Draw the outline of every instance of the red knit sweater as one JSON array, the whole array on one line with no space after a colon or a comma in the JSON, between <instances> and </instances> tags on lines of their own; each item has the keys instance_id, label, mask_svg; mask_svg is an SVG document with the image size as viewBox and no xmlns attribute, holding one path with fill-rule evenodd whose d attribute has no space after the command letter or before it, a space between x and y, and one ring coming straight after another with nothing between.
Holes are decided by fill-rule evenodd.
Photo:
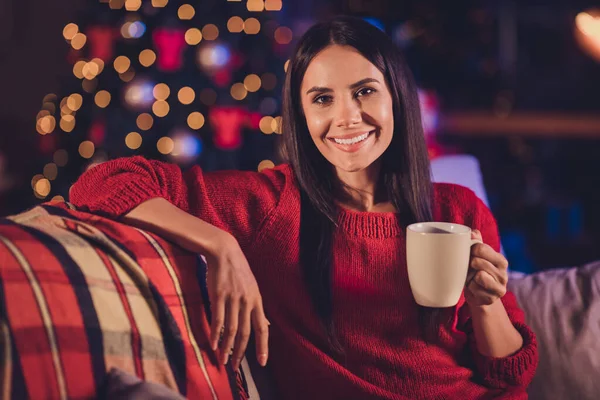
<instances>
[{"instance_id":1,"label":"red knit sweater","mask_svg":"<svg viewBox=\"0 0 600 400\"><path fill-rule=\"evenodd\" d=\"M341 364L329 356L326 336L314 311L302 278L299 262L299 240L300 208L298 187L290 166L284 165L258 173L235 171L204 173L197 166L183 174L177 166L134 157L104 163L86 172L71 189L70 200L77 206L114 218L119 217L149 198L163 197L182 209L233 234L238 240L253 270L261 291L267 316L271 322L270 355L269 363L282 399L472 399L493 398L526 399L525 389L533 377L537 363L537 349L534 335L524 323L524 316L510 292L502 300L514 325L523 336L524 345L515 355L500 359L484 357L477 352L468 309L462 296L458 306L445 310L451 323L439 327L439 342L434 345L426 343L420 333L417 306L411 293L407 276L404 228L398 224L396 213L358 212L340 209L339 228L334 237L333 280L334 320L339 338L346 351L345 359ZM434 213L435 220L462 223L481 230L484 242L499 250L499 239L496 223L489 210L470 190L456 185L435 184Z\"/></svg>"}]
</instances>

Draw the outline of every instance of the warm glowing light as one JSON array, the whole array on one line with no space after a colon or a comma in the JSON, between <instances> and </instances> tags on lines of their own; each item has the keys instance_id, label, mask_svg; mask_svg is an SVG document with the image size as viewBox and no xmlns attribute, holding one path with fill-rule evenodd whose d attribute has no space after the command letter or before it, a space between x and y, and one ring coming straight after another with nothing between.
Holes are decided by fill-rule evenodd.
<instances>
[{"instance_id":1,"label":"warm glowing light","mask_svg":"<svg viewBox=\"0 0 600 400\"><path fill-rule=\"evenodd\" d=\"M168 137L163 137L158 140L157 144L157 148L160 153L164 155L170 154L173 151L174 147L174 143L172 139Z\"/></svg>"},{"instance_id":2,"label":"warm glowing light","mask_svg":"<svg viewBox=\"0 0 600 400\"><path fill-rule=\"evenodd\" d=\"M241 17L237 16L233 16L228 20L227 27L229 31L230 32L235 33L239 33L243 31L244 27L244 21Z\"/></svg>"},{"instance_id":3,"label":"warm glowing light","mask_svg":"<svg viewBox=\"0 0 600 400\"><path fill-rule=\"evenodd\" d=\"M152 4L153 7L160 8L164 7L168 4L168 0L152 0L151 4Z\"/></svg>"},{"instance_id":4,"label":"warm glowing light","mask_svg":"<svg viewBox=\"0 0 600 400\"><path fill-rule=\"evenodd\" d=\"M201 91L200 96L200 101L204 104L208 106L214 105L216 102L217 98L217 94L215 90L210 88L206 88Z\"/></svg>"},{"instance_id":5,"label":"warm glowing light","mask_svg":"<svg viewBox=\"0 0 600 400\"><path fill-rule=\"evenodd\" d=\"M284 71L287 72L289 66L290 60L287 60L284 65Z\"/></svg>"},{"instance_id":6,"label":"warm glowing light","mask_svg":"<svg viewBox=\"0 0 600 400\"><path fill-rule=\"evenodd\" d=\"M56 105L52 102L46 102L42 104L42 109L45 109L49 111L51 113L49 114L54 114L56 111Z\"/></svg>"},{"instance_id":7,"label":"warm glowing light","mask_svg":"<svg viewBox=\"0 0 600 400\"><path fill-rule=\"evenodd\" d=\"M82 105L83 101L83 99L81 95L77 93L75 93L70 95L67 99L66 104L68 108L74 111L75 111L79 110Z\"/></svg>"},{"instance_id":8,"label":"warm glowing light","mask_svg":"<svg viewBox=\"0 0 600 400\"><path fill-rule=\"evenodd\" d=\"M43 174L47 179L51 181L56 179L58 171L57 165L53 163L49 163L44 166L43 170Z\"/></svg>"},{"instance_id":9,"label":"warm glowing light","mask_svg":"<svg viewBox=\"0 0 600 400\"><path fill-rule=\"evenodd\" d=\"M580 12L576 17L576 25L585 35L593 37L600 40L600 18L595 17L587 12Z\"/></svg>"},{"instance_id":10,"label":"warm glowing light","mask_svg":"<svg viewBox=\"0 0 600 400\"><path fill-rule=\"evenodd\" d=\"M131 132L126 136L125 141L127 147L133 150L137 149L141 146L142 142L142 137L139 133L135 132Z\"/></svg>"},{"instance_id":11,"label":"warm glowing light","mask_svg":"<svg viewBox=\"0 0 600 400\"><path fill-rule=\"evenodd\" d=\"M244 88L250 92L255 92L259 90L261 86L261 80L259 76L255 74L249 74L244 80Z\"/></svg>"},{"instance_id":12,"label":"warm glowing light","mask_svg":"<svg viewBox=\"0 0 600 400\"><path fill-rule=\"evenodd\" d=\"M261 12L265 9L264 8L265 5L263 0L248 0L247 3L247 10L253 12Z\"/></svg>"},{"instance_id":13,"label":"warm glowing light","mask_svg":"<svg viewBox=\"0 0 600 400\"><path fill-rule=\"evenodd\" d=\"M137 125L139 129L146 131L152 128L154 120L152 116L150 114L146 113L142 113L137 117L136 122Z\"/></svg>"},{"instance_id":14,"label":"warm glowing light","mask_svg":"<svg viewBox=\"0 0 600 400\"><path fill-rule=\"evenodd\" d=\"M184 4L179 7L178 12L178 17L182 20L190 20L194 17L195 13L195 11L194 7L189 4Z\"/></svg>"},{"instance_id":15,"label":"warm glowing light","mask_svg":"<svg viewBox=\"0 0 600 400\"><path fill-rule=\"evenodd\" d=\"M232 85L230 92L231 96L236 100L242 100L247 96L248 92L242 83L236 83Z\"/></svg>"},{"instance_id":16,"label":"warm glowing light","mask_svg":"<svg viewBox=\"0 0 600 400\"><path fill-rule=\"evenodd\" d=\"M48 196L51 190L51 184L49 180L45 178L40 178L36 183L34 189L35 193L42 197L44 197Z\"/></svg>"},{"instance_id":17,"label":"warm glowing light","mask_svg":"<svg viewBox=\"0 0 600 400\"><path fill-rule=\"evenodd\" d=\"M196 28L191 28L186 31L185 36L185 40L188 45L196 45L201 42L202 38L202 34L200 30Z\"/></svg>"},{"instance_id":18,"label":"warm glowing light","mask_svg":"<svg viewBox=\"0 0 600 400\"><path fill-rule=\"evenodd\" d=\"M95 146L93 142L89 141L83 141L79 146L79 153L81 157L88 159L92 157L94 155L95 151Z\"/></svg>"},{"instance_id":19,"label":"warm glowing light","mask_svg":"<svg viewBox=\"0 0 600 400\"><path fill-rule=\"evenodd\" d=\"M125 4L125 0L109 0L109 8L112 9L119 9L123 8L124 4Z\"/></svg>"},{"instance_id":20,"label":"warm glowing light","mask_svg":"<svg viewBox=\"0 0 600 400\"><path fill-rule=\"evenodd\" d=\"M258 34L260 31L261 26L259 21L255 18L249 18L245 20L244 25L244 32L247 34Z\"/></svg>"},{"instance_id":21,"label":"warm glowing light","mask_svg":"<svg viewBox=\"0 0 600 400\"><path fill-rule=\"evenodd\" d=\"M258 166L258 172L260 172L265 169L275 168L275 164L270 160L264 160L260 162Z\"/></svg>"},{"instance_id":22,"label":"warm glowing light","mask_svg":"<svg viewBox=\"0 0 600 400\"><path fill-rule=\"evenodd\" d=\"M139 61L141 65L145 67L149 67L155 63L156 59L156 55L154 51L150 49L146 49L142 51L141 50L139 57Z\"/></svg>"},{"instance_id":23,"label":"warm glowing light","mask_svg":"<svg viewBox=\"0 0 600 400\"><path fill-rule=\"evenodd\" d=\"M170 89L169 86L164 83L160 83L156 85L155 85L153 89L153 95L155 99L160 100L165 100L169 97L170 93Z\"/></svg>"},{"instance_id":24,"label":"warm glowing light","mask_svg":"<svg viewBox=\"0 0 600 400\"><path fill-rule=\"evenodd\" d=\"M36 116L36 121L37 121L42 118L46 116L51 115L49 111L47 110L40 110Z\"/></svg>"},{"instance_id":25,"label":"warm glowing light","mask_svg":"<svg viewBox=\"0 0 600 400\"><path fill-rule=\"evenodd\" d=\"M37 131L42 135L44 135L49 134L53 132L56 126L56 120L52 115L48 115L41 118L37 121L36 126Z\"/></svg>"},{"instance_id":26,"label":"warm glowing light","mask_svg":"<svg viewBox=\"0 0 600 400\"><path fill-rule=\"evenodd\" d=\"M85 35L81 33L76 33L73 37L71 41L71 45L75 50L79 50L83 48L86 43L87 39Z\"/></svg>"},{"instance_id":27,"label":"warm glowing light","mask_svg":"<svg viewBox=\"0 0 600 400\"><path fill-rule=\"evenodd\" d=\"M119 78L124 82L130 82L135 76L135 71L131 69L130 69L124 73L120 74L119 73Z\"/></svg>"},{"instance_id":28,"label":"warm glowing light","mask_svg":"<svg viewBox=\"0 0 600 400\"><path fill-rule=\"evenodd\" d=\"M188 126L192 129L193 129L197 130L202 128L203 127L205 123L205 119L202 113L198 112L193 112L191 113L190 113L187 119Z\"/></svg>"},{"instance_id":29,"label":"warm glowing light","mask_svg":"<svg viewBox=\"0 0 600 400\"><path fill-rule=\"evenodd\" d=\"M130 60L128 57L124 56L118 56L114 61L113 65L114 65L115 70L119 73L125 73L129 68L131 64Z\"/></svg>"},{"instance_id":30,"label":"warm glowing light","mask_svg":"<svg viewBox=\"0 0 600 400\"><path fill-rule=\"evenodd\" d=\"M52 93L50 93L43 97L42 103L50 102L54 102L57 101L57 98L56 94Z\"/></svg>"},{"instance_id":31,"label":"warm glowing light","mask_svg":"<svg viewBox=\"0 0 600 400\"><path fill-rule=\"evenodd\" d=\"M97 93L96 94L94 99L97 106L101 108L105 108L110 104L111 98L111 94L107 91L106 90L102 90Z\"/></svg>"},{"instance_id":32,"label":"warm glowing light","mask_svg":"<svg viewBox=\"0 0 600 400\"><path fill-rule=\"evenodd\" d=\"M102 72L104 69L105 64L103 60L99 58L95 58L91 60L90 63L97 65L98 69L98 74Z\"/></svg>"},{"instance_id":33,"label":"warm glowing light","mask_svg":"<svg viewBox=\"0 0 600 400\"><path fill-rule=\"evenodd\" d=\"M32 178L31 183L32 190L33 189L35 189L35 187L38 181L44 178L45 177L41 174L37 174Z\"/></svg>"},{"instance_id":34,"label":"warm glowing light","mask_svg":"<svg viewBox=\"0 0 600 400\"><path fill-rule=\"evenodd\" d=\"M280 11L282 8L282 0L265 0L265 9L268 11Z\"/></svg>"},{"instance_id":35,"label":"warm glowing light","mask_svg":"<svg viewBox=\"0 0 600 400\"><path fill-rule=\"evenodd\" d=\"M138 11L142 4L142 1L140 0L126 0L125 3L125 7L127 11Z\"/></svg>"},{"instance_id":36,"label":"warm glowing light","mask_svg":"<svg viewBox=\"0 0 600 400\"><path fill-rule=\"evenodd\" d=\"M600 62L600 9L591 9L586 12L581 12L576 16L575 23L576 28L575 33L576 39L582 49L590 56Z\"/></svg>"},{"instance_id":37,"label":"warm glowing light","mask_svg":"<svg viewBox=\"0 0 600 400\"><path fill-rule=\"evenodd\" d=\"M82 60L76 62L73 68L73 73L77 78L82 79L84 78L83 71L84 66L88 63L87 62Z\"/></svg>"},{"instance_id":38,"label":"warm glowing light","mask_svg":"<svg viewBox=\"0 0 600 400\"><path fill-rule=\"evenodd\" d=\"M182 87L178 92L178 98L181 103L185 105L189 105L193 102L195 98L195 94L194 90L190 87Z\"/></svg>"},{"instance_id":39,"label":"warm glowing light","mask_svg":"<svg viewBox=\"0 0 600 400\"><path fill-rule=\"evenodd\" d=\"M92 62L90 62L85 64L83 68L82 73L84 77L85 78L89 80L93 79L97 76L99 72L99 68L98 65Z\"/></svg>"},{"instance_id":40,"label":"warm glowing light","mask_svg":"<svg viewBox=\"0 0 600 400\"><path fill-rule=\"evenodd\" d=\"M69 23L64 27L63 32L63 37L67 40L72 40L74 36L78 33L79 33L79 26L73 23Z\"/></svg>"},{"instance_id":41,"label":"warm glowing light","mask_svg":"<svg viewBox=\"0 0 600 400\"><path fill-rule=\"evenodd\" d=\"M210 41L215 40L218 38L219 34L219 30L217 26L213 24L208 24L204 26L202 30L202 34L203 38Z\"/></svg>"},{"instance_id":42,"label":"warm glowing light","mask_svg":"<svg viewBox=\"0 0 600 400\"><path fill-rule=\"evenodd\" d=\"M65 149L60 149L55 152L53 156L53 160L56 165L60 167L64 167L68 162L68 153Z\"/></svg>"},{"instance_id":43,"label":"warm glowing light","mask_svg":"<svg viewBox=\"0 0 600 400\"><path fill-rule=\"evenodd\" d=\"M162 100L157 100L157 101L153 103L152 108L153 113L158 117L164 117L168 114L170 110L170 106L169 105L166 101Z\"/></svg>"},{"instance_id":44,"label":"warm glowing light","mask_svg":"<svg viewBox=\"0 0 600 400\"><path fill-rule=\"evenodd\" d=\"M58 195L54 196L51 200L51 201L58 202L63 202L65 201L64 197L60 195Z\"/></svg>"},{"instance_id":45,"label":"warm glowing light","mask_svg":"<svg viewBox=\"0 0 600 400\"><path fill-rule=\"evenodd\" d=\"M282 118L283 117L279 116L272 119L271 125L272 131L277 134L282 134L282 125L281 127L282 122Z\"/></svg>"},{"instance_id":46,"label":"warm glowing light","mask_svg":"<svg viewBox=\"0 0 600 400\"><path fill-rule=\"evenodd\" d=\"M279 27L275 30L274 37L276 42L283 45L288 44L292 41L293 37L293 33L291 29L287 27L281 26L283 27Z\"/></svg>"},{"instance_id":47,"label":"warm glowing light","mask_svg":"<svg viewBox=\"0 0 600 400\"><path fill-rule=\"evenodd\" d=\"M267 134L272 134L273 132L273 124L274 118L270 116L266 116L262 118L261 119L259 123L259 127L262 133Z\"/></svg>"},{"instance_id":48,"label":"warm glowing light","mask_svg":"<svg viewBox=\"0 0 600 400\"><path fill-rule=\"evenodd\" d=\"M61 129L65 132L70 132L74 129L75 125L75 119L73 115L63 115L61 119L59 124Z\"/></svg>"},{"instance_id":49,"label":"warm glowing light","mask_svg":"<svg viewBox=\"0 0 600 400\"><path fill-rule=\"evenodd\" d=\"M268 72L269 73L264 73L261 78L262 88L266 90L272 90L276 87L277 81L275 74Z\"/></svg>"}]
</instances>

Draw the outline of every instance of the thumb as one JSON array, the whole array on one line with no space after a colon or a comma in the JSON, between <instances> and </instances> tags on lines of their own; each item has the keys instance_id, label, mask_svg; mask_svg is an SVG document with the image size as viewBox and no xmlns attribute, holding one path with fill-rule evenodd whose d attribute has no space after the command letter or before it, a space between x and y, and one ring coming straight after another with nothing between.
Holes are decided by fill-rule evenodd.
<instances>
[{"instance_id":1,"label":"thumb","mask_svg":"<svg viewBox=\"0 0 600 400\"><path fill-rule=\"evenodd\" d=\"M473 239L477 239L483 241L482 236L480 231L476 229L473 229L471 232L471 238Z\"/></svg>"}]
</instances>

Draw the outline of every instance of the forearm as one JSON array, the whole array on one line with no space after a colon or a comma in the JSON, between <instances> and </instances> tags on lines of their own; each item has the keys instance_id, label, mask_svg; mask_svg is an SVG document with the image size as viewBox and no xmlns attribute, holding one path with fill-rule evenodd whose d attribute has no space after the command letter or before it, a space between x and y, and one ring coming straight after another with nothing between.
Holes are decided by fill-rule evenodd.
<instances>
[{"instance_id":1,"label":"forearm","mask_svg":"<svg viewBox=\"0 0 600 400\"><path fill-rule=\"evenodd\" d=\"M479 353L485 356L490 357L501 358L509 356L517 352L523 346L523 339L521 335L512 323L501 300L497 300L492 304L488 306L474 306L470 308L472 319L472 325L477 346Z\"/></svg>"},{"instance_id":2,"label":"forearm","mask_svg":"<svg viewBox=\"0 0 600 400\"><path fill-rule=\"evenodd\" d=\"M158 234L164 238L169 240L190 251L205 254L212 254L216 251L215 244L224 240L228 240L231 235L209 223L202 220L180 209L163 198L154 198L144 202L132 210L123 217L123 221L129 224Z\"/></svg>"}]
</instances>

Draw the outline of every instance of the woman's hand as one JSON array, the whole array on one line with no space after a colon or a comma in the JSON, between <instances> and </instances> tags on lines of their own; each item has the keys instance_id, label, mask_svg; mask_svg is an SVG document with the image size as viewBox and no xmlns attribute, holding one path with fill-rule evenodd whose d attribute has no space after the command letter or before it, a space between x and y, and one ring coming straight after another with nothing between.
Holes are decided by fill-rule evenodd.
<instances>
[{"instance_id":1,"label":"woman's hand","mask_svg":"<svg viewBox=\"0 0 600 400\"><path fill-rule=\"evenodd\" d=\"M207 284L212 313L211 330L211 346L216 352L220 339L221 361L225 365L232 354L232 364L234 371L238 369L246 349L252 328L255 334L257 360L261 366L265 366L268 358L268 349L269 323L264 314L262 300L255 278L243 253L236 239L222 230L214 239L209 251L205 255L207 262Z\"/></svg>"},{"instance_id":2,"label":"woman's hand","mask_svg":"<svg viewBox=\"0 0 600 400\"><path fill-rule=\"evenodd\" d=\"M465 299L470 307L477 307L484 308L492 304L506 293L508 280L508 262L504 256L496 251L486 244L476 244L471 247L470 269L467 278L465 294ZM477 230L472 230L472 238L482 240L481 233Z\"/></svg>"}]
</instances>

